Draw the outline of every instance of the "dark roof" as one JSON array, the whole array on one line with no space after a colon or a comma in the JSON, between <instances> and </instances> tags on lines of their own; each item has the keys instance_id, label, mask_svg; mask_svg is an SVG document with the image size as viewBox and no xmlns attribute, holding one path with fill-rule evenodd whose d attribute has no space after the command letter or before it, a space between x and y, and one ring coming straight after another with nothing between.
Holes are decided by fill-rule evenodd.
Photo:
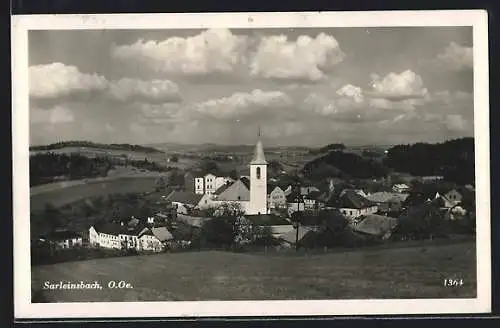
<instances>
[{"instance_id":1,"label":"dark roof","mask_svg":"<svg viewBox=\"0 0 500 328\"><path fill-rule=\"evenodd\" d=\"M245 215L245 218L251 222L252 224L265 226L282 225L289 225L292 223L290 222L284 218L271 214L260 214L258 215Z\"/></svg>"},{"instance_id":2,"label":"dark roof","mask_svg":"<svg viewBox=\"0 0 500 328\"><path fill-rule=\"evenodd\" d=\"M320 191L312 191L304 198L308 199L317 200L321 200L320 197L322 194Z\"/></svg>"},{"instance_id":3,"label":"dark roof","mask_svg":"<svg viewBox=\"0 0 500 328\"><path fill-rule=\"evenodd\" d=\"M177 202L185 204L193 205L197 205L200 201L204 195L202 194L196 194L191 192L177 191L173 191L167 198L168 201L173 202Z\"/></svg>"},{"instance_id":4,"label":"dark roof","mask_svg":"<svg viewBox=\"0 0 500 328\"><path fill-rule=\"evenodd\" d=\"M81 238L82 236L78 233L73 231L65 230L62 230L58 231L54 231L40 237L50 240L57 241L71 239L77 238Z\"/></svg>"},{"instance_id":5,"label":"dark roof","mask_svg":"<svg viewBox=\"0 0 500 328\"><path fill-rule=\"evenodd\" d=\"M248 178L244 177L240 178L240 179L246 187L250 190L250 180Z\"/></svg>"},{"instance_id":6,"label":"dark roof","mask_svg":"<svg viewBox=\"0 0 500 328\"><path fill-rule=\"evenodd\" d=\"M399 219L380 215L368 215L363 218L360 222L353 226L353 230L366 234L376 236L382 236L391 231L396 227Z\"/></svg>"},{"instance_id":7,"label":"dark roof","mask_svg":"<svg viewBox=\"0 0 500 328\"><path fill-rule=\"evenodd\" d=\"M351 190L349 190L345 192L345 194L337 201L337 206L341 208L349 208L360 209L369 207L374 205L374 203L362 196Z\"/></svg>"},{"instance_id":8,"label":"dark roof","mask_svg":"<svg viewBox=\"0 0 500 328\"><path fill-rule=\"evenodd\" d=\"M214 193L215 195L219 195L221 194L230 187L233 183L225 183L225 184L218 188Z\"/></svg>"},{"instance_id":9,"label":"dark roof","mask_svg":"<svg viewBox=\"0 0 500 328\"><path fill-rule=\"evenodd\" d=\"M286 197L286 201L289 203L296 203L298 199L303 201L303 197L304 198L300 191L301 190L292 190L292 192Z\"/></svg>"},{"instance_id":10,"label":"dark roof","mask_svg":"<svg viewBox=\"0 0 500 328\"><path fill-rule=\"evenodd\" d=\"M126 225L122 225L118 223L106 222L108 223L99 224L94 226L95 230L99 233L103 233L111 235L117 235L121 234L132 235L137 235L143 230L144 226L142 225L137 225L133 227L128 226Z\"/></svg>"}]
</instances>

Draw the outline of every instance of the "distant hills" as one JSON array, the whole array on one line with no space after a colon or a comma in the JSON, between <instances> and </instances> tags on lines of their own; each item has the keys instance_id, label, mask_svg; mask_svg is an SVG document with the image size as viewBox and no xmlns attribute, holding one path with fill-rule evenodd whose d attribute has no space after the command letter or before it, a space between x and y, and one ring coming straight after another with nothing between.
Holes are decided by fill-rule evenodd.
<instances>
[{"instance_id":1,"label":"distant hills","mask_svg":"<svg viewBox=\"0 0 500 328\"><path fill-rule=\"evenodd\" d=\"M153 147L137 145L129 144L108 144L96 143L88 141L65 141L46 145L30 146L29 150L34 151L55 150L70 147L83 147L99 149L120 150L124 150L141 152L150 153L164 153L164 151L158 149Z\"/></svg>"}]
</instances>

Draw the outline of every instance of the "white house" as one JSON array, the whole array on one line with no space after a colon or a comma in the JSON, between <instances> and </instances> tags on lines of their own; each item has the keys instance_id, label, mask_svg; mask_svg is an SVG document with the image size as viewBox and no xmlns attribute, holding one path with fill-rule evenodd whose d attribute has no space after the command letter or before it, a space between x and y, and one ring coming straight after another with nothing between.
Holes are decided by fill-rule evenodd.
<instances>
[{"instance_id":1,"label":"white house","mask_svg":"<svg viewBox=\"0 0 500 328\"><path fill-rule=\"evenodd\" d=\"M227 183L234 182L233 178L227 177L218 177L211 173L209 173L202 177L195 177L194 182L194 189L196 194L212 194L219 188Z\"/></svg>"},{"instance_id":2,"label":"white house","mask_svg":"<svg viewBox=\"0 0 500 328\"><path fill-rule=\"evenodd\" d=\"M103 225L90 227L89 232L90 246L114 249L135 249L138 251L154 251L158 252L164 249L164 243L169 240L173 239L171 233L164 227L157 228L139 227L129 227L122 224L112 223L107 223Z\"/></svg>"},{"instance_id":3,"label":"white house","mask_svg":"<svg viewBox=\"0 0 500 328\"><path fill-rule=\"evenodd\" d=\"M205 190L204 177L195 177L194 181L195 185L195 193L198 194L205 194Z\"/></svg>"},{"instance_id":4,"label":"white house","mask_svg":"<svg viewBox=\"0 0 500 328\"><path fill-rule=\"evenodd\" d=\"M216 179L217 177L213 174L209 173L204 176L204 180L205 192L207 194L213 194L217 188L216 185Z\"/></svg>"},{"instance_id":5,"label":"white house","mask_svg":"<svg viewBox=\"0 0 500 328\"><path fill-rule=\"evenodd\" d=\"M268 196L268 203L270 208L275 209L282 208L286 207L286 196L284 190L283 190L278 186L273 187L275 188L268 188L269 195Z\"/></svg>"}]
</instances>

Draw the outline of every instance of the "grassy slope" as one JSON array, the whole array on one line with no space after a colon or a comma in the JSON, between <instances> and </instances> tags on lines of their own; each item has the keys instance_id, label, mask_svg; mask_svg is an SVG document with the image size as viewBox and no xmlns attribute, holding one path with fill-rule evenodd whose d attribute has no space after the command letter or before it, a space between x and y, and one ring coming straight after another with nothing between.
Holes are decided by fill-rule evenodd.
<instances>
[{"instance_id":1,"label":"grassy slope","mask_svg":"<svg viewBox=\"0 0 500 328\"><path fill-rule=\"evenodd\" d=\"M35 267L32 272L33 282L32 287L37 290L45 280L55 282L61 280L77 281L81 280L100 281L104 288L100 291L47 291L44 296L47 301L152 301L197 300L315 299L398 298L431 298L476 297L476 285L475 244L470 242L451 245L442 245L379 250L370 250L303 256L260 255L219 252L195 252L94 260ZM135 286L129 290L109 290L105 286L108 280L126 280ZM443 286L443 278L464 278L465 286L458 288L447 288Z\"/></svg>"}]
</instances>

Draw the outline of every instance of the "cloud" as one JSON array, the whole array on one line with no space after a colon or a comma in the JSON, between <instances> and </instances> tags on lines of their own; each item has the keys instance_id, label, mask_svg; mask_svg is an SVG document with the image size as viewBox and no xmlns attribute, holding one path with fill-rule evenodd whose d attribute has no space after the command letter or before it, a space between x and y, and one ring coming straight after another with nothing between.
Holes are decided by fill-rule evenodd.
<instances>
[{"instance_id":1,"label":"cloud","mask_svg":"<svg viewBox=\"0 0 500 328\"><path fill-rule=\"evenodd\" d=\"M129 62L136 62L157 72L184 74L187 75L203 75L211 73L232 73L237 65L246 63L247 37L232 34L230 30L226 29L210 29L191 37L172 37L162 41L149 41L141 40L129 45L116 45L112 47L111 54L114 58Z\"/></svg>"},{"instance_id":2,"label":"cloud","mask_svg":"<svg viewBox=\"0 0 500 328\"><path fill-rule=\"evenodd\" d=\"M296 41L291 41L284 35L263 37L260 42L250 64L250 74L253 76L259 76L265 78L281 80L302 80L316 82L325 78L325 72L327 72L344 60L345 55L341 50L337 40L333 37L322 33L313 38L306 36L299 36Z\"/></svg>"},{"instance_id":3,"label":"cloud","mask_svg":"<svg viewBox=\"0 0 500 328\"><path fill-rule=\"evenodd\" d=\"M126 78L110 83L110 94L113 98L123 102L138 101L155 103L174 102L179 102L181 99L179 88L177 84L168 80L156 80L146 81L138 79Z\"/></svg>"},{"instance_id":4,"label":"cloud","mask_svg":"<svg viewBox=\"0 0 500 328\"><path fill-rule=\"evenodd\" d=\"M235 93L228 97L207 100L203 102L195 104L194 105L195 110L200 113L205 114L217 119L229 119L252 115L258 112L266 114L266 111L272 111L278 109L283 109L293 105L291 98L285 93L278 91L263 91L259 89L256 89L249 93L239 92ZM272 115L276 115L276 113L271 113Z\"/></svg>"},{"instance_id":5,"label":"cloud","mask_svg":"<svg viewBox=\"0 0 500 328\"><path fill-rule=\"evenodd\" d=\"M61 97L70 97L82 93L87 93L95 91L102 91L106 90L108 86L108 82L105 77L97 74L89 74L80 72L78 68L74 66L70 66L60 63L54 63L46 65L29 66L29 92L30 96L36 99L53 99Z\"/></svg>"},{"instance_id":6,"label":"cloud","mask_svg":"<svg viewBox=\"0 0 500 328\"><path fill-rule=\"evenodd\" d=\"M347 84L337 90L337 95L348 97L353 99L356 103L360 103L364 102L364 97L362 89L359 87L354 86L350 84Z\"/></svg>"},{"instance_id":7,"label":"cloud","mask_svg":"<svg viewBox=\"0 0 500 328\"><path fill-rule=\"evenodd\" d=\"M465 47L458 44L452 41L442 52L438 54L435 63L439 65L455 71L469 70L473 69L473 47Z\"/></svg>"},{"instance_id":8,"label":"cloud","mask_svg":"<svg viewBox=\"0 0 500 328\"><path fill-rule=\"evenodd\" d=\"M411 70L406 70L399 74L391 72L382 78L377 74L371 74L372 82L372 89L370 92L370 96L374 98L383 98L383 99L399 101L408 99L423 98L428 95L428 90L424 87L422 78Z\"/></svg>"},{"instance_id":9,"label":"cloud","mask_svg":"<svg viewBox=\"0 0 500 328\"><path fill-rule=\"evenodd\" d=\"M95 73L91 74L83 73L75 66L70 66L60 63L52 63L52 64L32 66L29 69L29 78L30 84L29 93L36 106L46 108L52 108L59 105L64 102L69 102L82 101L86 102L97 99L105 99L123 102L140 102L153 103L176 102L182 101L178 85L174 82L167 80L158 80L158 79L147 81L134 78L125 78L115 81L108 81L105 77Z\"/></svg>"},{"instance_id":10,"label":"cloud","mask_svg":"<svg viewBox=\"0 0 500 328\"><path fill-rule=\"evenodd\" d=\"M132 44L114 45L111 50L112 57L128 64L144 66L156 72L196 77L212 75L225 76L245 75L260 78L287 81L317 82L326 78L326 74L346 58L336 39L332 36L321 33L313 38L306 35L301 35L295 40L290 40L284 35L258 36L249 36L233 34L229 29L208 29L194 36L186 37L172 37L161 41L147 40L139 40Z\"/></svg>"}]
</instances>

